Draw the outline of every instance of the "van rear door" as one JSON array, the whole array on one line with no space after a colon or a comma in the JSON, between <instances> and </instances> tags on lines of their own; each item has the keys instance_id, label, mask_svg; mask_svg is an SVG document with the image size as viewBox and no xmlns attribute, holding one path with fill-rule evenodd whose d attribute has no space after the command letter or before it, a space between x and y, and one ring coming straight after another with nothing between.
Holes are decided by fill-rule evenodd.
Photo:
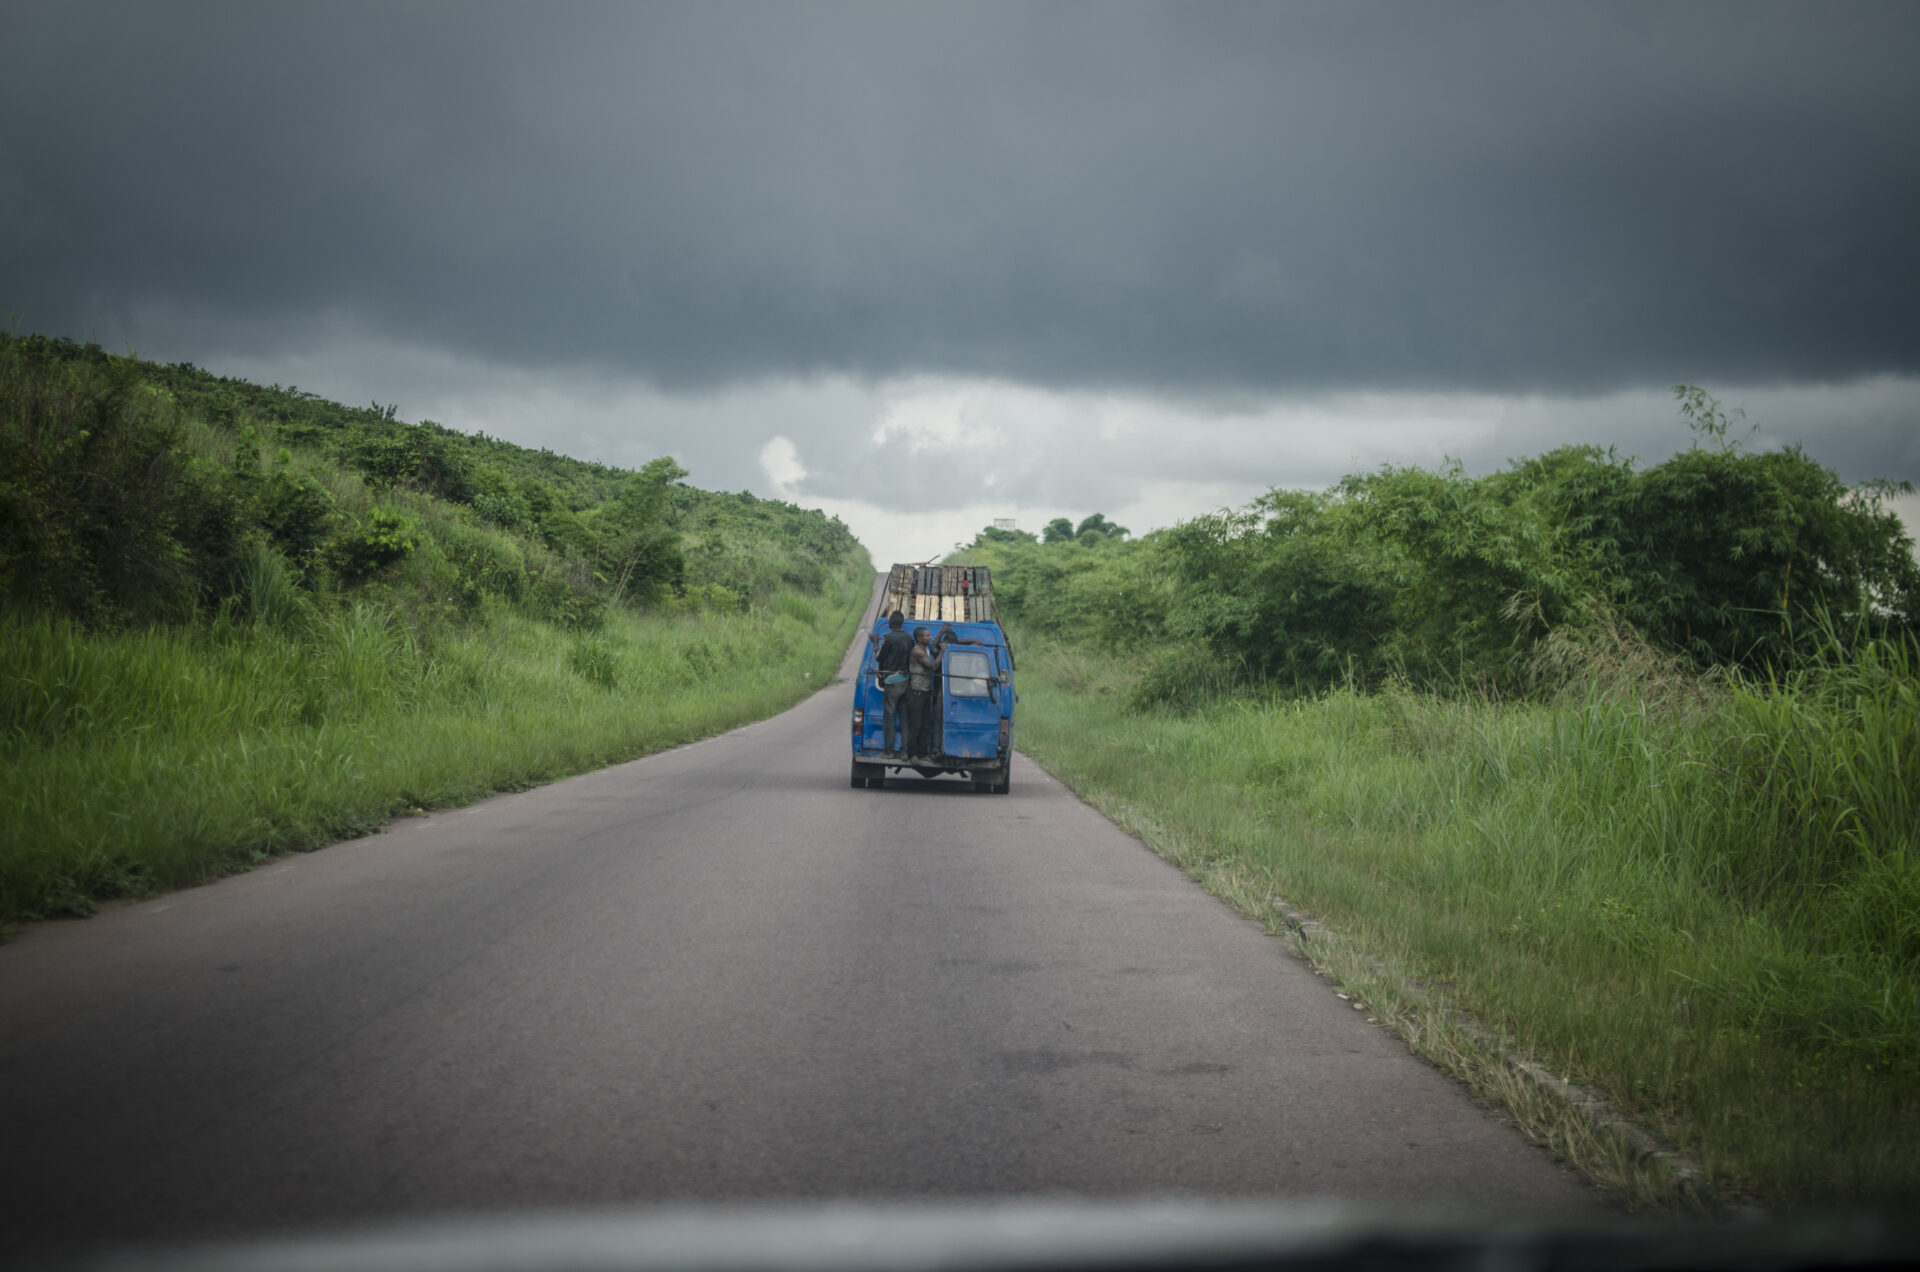
<instances>
[{"instance_id":1,"label":"van rear door","mask_svg":"<svg viewBox=\"0 0 1920 1272\"><path fill-rule=\"evenodd\" d=\"M954 646L946 652L943 665L943 751L950 757L990 759L997 757L1002 709L999 699L1007 690L999 685L991 648L978 646Z\"/></svg>"}]
</instances>

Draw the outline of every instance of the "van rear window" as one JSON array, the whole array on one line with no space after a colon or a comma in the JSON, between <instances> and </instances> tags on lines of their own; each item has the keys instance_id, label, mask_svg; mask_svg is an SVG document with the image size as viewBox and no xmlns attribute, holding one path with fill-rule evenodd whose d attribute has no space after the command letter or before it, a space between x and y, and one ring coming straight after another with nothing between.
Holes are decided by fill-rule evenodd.
<instances>
[{"instance_id":1,"label":"van rear window","mask_svg":"<svg viewBox=\"0 0 1920 1272\"><path fill-rule=\"evenodd\" d=\"M987 655L978 651L956 649L947 654L947 675L950 694L959 697L984 697L989 695L988 680L991 670Z\"/></svg>"}]
</instances>

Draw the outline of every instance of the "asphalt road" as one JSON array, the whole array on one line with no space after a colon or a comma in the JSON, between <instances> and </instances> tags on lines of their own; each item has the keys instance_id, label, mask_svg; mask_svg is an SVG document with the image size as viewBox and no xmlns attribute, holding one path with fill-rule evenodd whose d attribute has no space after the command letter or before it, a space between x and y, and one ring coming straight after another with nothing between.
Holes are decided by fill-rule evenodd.
<instances>
[{"instance_id":1,"label":"asphalt road","mask_svg":"<svg viewBox=\"0 0 1920 1272\"><path fill-rule=\"evenodd\" d=\"M81 922L37 925L0 951L0 1252L53 1243L234 1235L344 1220L553 1205L733 1199L1178 1195L1307 1198L1593 1217L1601 1199L1349 1006L1282 947L1021 760L1009 796L975 795L955 780L906 778L875 792L848 787L845 686L833 685L784 715L708 741L466 809L401 821L384 832Z\"/></svg>"}]
</instances>

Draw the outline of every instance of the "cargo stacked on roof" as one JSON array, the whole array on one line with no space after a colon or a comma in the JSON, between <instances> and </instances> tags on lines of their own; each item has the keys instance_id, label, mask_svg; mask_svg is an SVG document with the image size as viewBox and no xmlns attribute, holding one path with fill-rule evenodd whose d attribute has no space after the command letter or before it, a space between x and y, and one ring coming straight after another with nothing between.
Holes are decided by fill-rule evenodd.
<instances>
[{"instance_id":1,"label":"cargo stacked on roof","mask_svg":"<svg viewBox=\"0 0 1920 1272\"><path fill-rule=\"evenodd\" d=\"M898 609L908 621L997 621L997 614L991 592L990 572L985 566L895 564L890 571L883 615Z\"/></svg>"}]
</instances>

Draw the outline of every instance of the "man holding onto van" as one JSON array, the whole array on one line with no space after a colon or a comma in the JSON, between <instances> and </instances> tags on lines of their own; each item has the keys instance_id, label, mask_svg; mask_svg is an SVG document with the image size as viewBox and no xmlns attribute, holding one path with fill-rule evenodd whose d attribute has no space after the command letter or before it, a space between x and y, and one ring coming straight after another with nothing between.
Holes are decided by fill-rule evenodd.
<instances>
[{"instance_id":1,"label":"man holding onto van","mask_svg":"<svg viewBox=\"0 0 1920 1272\"><path fill-rule=\"evenodd\" d=\"M903 708L909 685L909 661L916 641L904 630L904 614L896 609L888 617L888 633L879 639L875 662L875 672L883 691L883 752L903 755L907 749L907 722ZM895 745L897 729L900 745Z\"/></svg>"},{"instance_id":2,"label":"man holding onto van","mask_svg":"<svg viewBox=\"0 0 1920 1272\"><path fill-rule=\"evenodd\" d=\"M957 645L984 646L987 642L970 637L960 635L950 622L943 627L934 643L934 653L936 658L942 657L948 648Z\"/></svg>"},{"instance_id":3,"label":"man holding onto van","mask_svg":"<svg viewBox=\"0 0 1920 1272\"><path fill-rule=\"evenodd\" d=\"M939 671L939 664L932 650L929 630L924 627L916 627L913 636L914 643L910 651L907 704L908 753L932 754L932 745L928 735L928 707Z\"/></svg>"}]
</instances>

